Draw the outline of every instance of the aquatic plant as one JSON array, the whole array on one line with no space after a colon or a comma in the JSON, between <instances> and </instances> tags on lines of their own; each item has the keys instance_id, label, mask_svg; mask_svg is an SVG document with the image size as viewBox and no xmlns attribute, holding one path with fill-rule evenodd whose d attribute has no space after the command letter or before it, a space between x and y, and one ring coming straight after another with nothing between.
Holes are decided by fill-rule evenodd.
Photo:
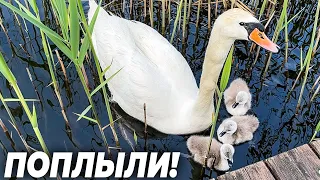
<instances>
[{"instance_id":1,"label":"aquatic plant","mask_svg":"<svg viewBox=\"0 0 320 180\"><path fill-rule=\"evenodd\" d=\"M34 103L31 111L29 107L26 100L23 95L18 85L17 81L15 77L9 68L1 52L0 53L0 72L10 84L14 90L18 98L17 99L21 104L31 124L35 134L41 146L43 151L50 157L51 156L45 142L39 129L38 124L36 109L34 105ZM11 119L11 123L15 126L17 127L16 123L10 111L5 102L5 99L1 96L0 100L1 98L2 103L4 103L8 113Z\"/></svg>"},{"instance_id":2,"label":"aquatic plant","mask_svg":"<svg viewBox=\"0 0 320 180\"><path fill-rule=\"evenodd\" d=\"M95 121L98 126L105 145L108 148L107 140L102 129L102 125L100 121L94 105L92 97L98 91L102 89L112 131L118 146L119 144L118 139L113 127L113 120L110 108L108 97L105 86L110 79L104 81L103 78L104 75L102 70L100 69L100 65L94 50L91 39L91 34L99 9L96 10L93 20L88 24L86 20L81 1L80 0L74 1L69 1L67 6L67 2L63 0L56 0L58 1L51 0L50 2L55 13L57 21L59 23L62 36L52 30L47 26L41 22L38 8L35 0L29 1L29 3L36 15L32 14L32 12L18 1L16 1L20 9L17 8L11 4L3 0L0 0L0 3L4 5L23 18L27 20L40 29L42 39L42 43L46 55L51 76L56 95L60 97L59 91L52 65L53 61L53 57L47 37L72 61L76 68L77 72L90 105L82 112L80 118L84 117L84 113L86 113L90 110L92 110ZM86 76L83 65L85 58L90 46L94 55L94 59L99 77L100 85L91 93L86 81ZM80 40L80 31L84 33L84 38ZM59 102L63 111L63 104L60 98ZM69 121L65 118L67 123Z\"/></svg>"}]
</instances>

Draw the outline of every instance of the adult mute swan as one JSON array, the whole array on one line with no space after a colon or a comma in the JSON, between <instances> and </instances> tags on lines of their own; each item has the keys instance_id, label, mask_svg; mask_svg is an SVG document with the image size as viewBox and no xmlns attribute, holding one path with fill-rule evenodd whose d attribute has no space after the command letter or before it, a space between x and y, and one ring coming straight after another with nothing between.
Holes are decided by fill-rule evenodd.
<instances>
[{"instance_id":1,"label":"adult mute swan","mask_svg":"<svg viewBox=\"0 0 320 180\"><path fill-rule=\"evenodd\" d=\"M218 17L212 29L204 61L202 75L199 89L191 70L183 56L162 36L154 29L140 22L128 20L109 14L101 8L100 10L92 34L93 42L102 70L112 63L110 69L106 72L106 77L109 77L122 68L122 70L107 84L113 96L113 100L117 102L124 111L138 120L144 121L144 103L146 103L147 110L147 124L152 127L166 134L188 134L202 131L210 127L213 108L213 95L219 75L225 61L227 55L234 41L238 39L247 40L249 38L261 46L271 51L278 52L277 46L269 40L263 32L264 28L257 19L247 12L240 9L232 9L227 11ZM87 14L90 22L98 5L93 0L89 0L90 11Z\"/></svg>"}]
</instances>

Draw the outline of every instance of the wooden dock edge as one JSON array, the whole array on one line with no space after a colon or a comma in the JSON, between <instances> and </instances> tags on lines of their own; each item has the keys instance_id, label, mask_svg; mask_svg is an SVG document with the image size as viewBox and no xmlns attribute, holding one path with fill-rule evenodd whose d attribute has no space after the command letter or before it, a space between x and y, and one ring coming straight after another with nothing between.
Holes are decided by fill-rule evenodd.
<instances>
[{"instance_id":1,"label":"wooden dock edge","mask_svg":"<svg viewBox=\"0 0 320 180\"><path fill-rule=\"evenodd\" d=\"M217 177L218 180L282 180L320 180L320 140L319 140L309 143L311 144L306 144L288 151L269 158L265 160L255 163Z\"/></svg>"}]
</instances>

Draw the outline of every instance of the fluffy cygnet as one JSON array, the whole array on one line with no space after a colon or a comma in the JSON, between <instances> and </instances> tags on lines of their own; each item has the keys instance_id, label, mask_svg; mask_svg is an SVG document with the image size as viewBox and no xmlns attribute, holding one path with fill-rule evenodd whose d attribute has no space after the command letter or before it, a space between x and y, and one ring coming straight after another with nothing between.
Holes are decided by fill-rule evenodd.
<instances>
[{"instance_id":1,"label":"fluffy cygnet","mask_svg":"<svg viewBox=\"0 0 320 180\"><path fill-rule=\"evenodd\" d=\"M223 143L226 143L234 145L237 144L252 140L253 138L253 134L257 129L259 125L259 122L257 117L249 115L245 115L247 116L234 116L230 118L225 119L219 127L217 131L219 141Z\"/></svg>"},{"instance_id":2,"label":"fluffy cygnet","mask_svg":"<svg viewBox=\"0 0 320 180\"><path fill-rule=\"evenodd\" d=\"M226 106L227 111L232 115L245 115L247 111L251 108L251 101L252 97L246 82L242 79L238 78L231 82L230 86L225 90L224 95L224 102Z\"/></svg>"},{"instance_id":3,"label":"fluffy cygnet","mask_svg":"<svg viewBox=\"0 0 320 180\"><path fill-rule=\"evenodd\" d=\"M205 161L205 157L207 156L207 161L206 166L211 169L213 168L220 171L228 171L230 168L233 162L233 156L235 151L233 146L229 144L222 144L215 139L213 137L212 141L210 151L208 155L208 149L210 141L210 137L208 136L197 136L195 135L190 137L187 141L187 146L193 157L194 161L203 165L204 165Z\"/></svg>"}]
</instances>

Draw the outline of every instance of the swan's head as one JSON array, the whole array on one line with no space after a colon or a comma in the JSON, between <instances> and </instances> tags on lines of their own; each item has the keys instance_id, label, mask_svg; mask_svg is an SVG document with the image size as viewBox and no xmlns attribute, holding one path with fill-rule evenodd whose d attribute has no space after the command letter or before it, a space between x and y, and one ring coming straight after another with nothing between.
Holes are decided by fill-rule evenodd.
<instances>
[{"instance_id":1,"label":"swan's head","mask_svg":"<svg viewBox=\"0 0 320 180\"><path fill-rule=\"evenodd\" d=\"M235 151L234 147L232 145L228 144L223 144L220 149L220 150L221 161L227 161L229 168L231 168L233 162L233 158Z\"/></svg>"},{"instance_id":2,"label":"swan's head","mask_svg":"<svg viewBox=\"0 0 320 180\"><path fill-rule=\"evenodd\" d=\"M272 52L278 52L278 46L274 43L266 36L264 32L265 28L253 15L248 12L238 8L234 8L225 12L218 17L215 23L214 27L219 29L218 32L220 36L224 36L224 38L230 38L233 40L249 40L253 41L260 46Z\"/></svg>"},{"instance_id":3,"label":"swan's head","mask_svg":"<svg viewBox=\"0 0 320 180\"><path fill-rule=\"evenodd\" d=\"M219 127L217 131L217 133L219 137L223 137L224 135L229 134L231 135L235 133L237 129L237 123L234 121L230 119L227 119L226 121L225 119Z\"/></svg>"},{"instance_id":4,"label":"swan's head","mask_svg":"<svg viewBox=\"0 0 320 180\"><path fill-rule=\"evenodd\" d=\"M250 96L247 92L243 91L239 91L237 94L235 103L232 105L232 108L236 108L238 105L242 105L246 104L249 100L249 96Z\"/></svg>"}]
</instances>

